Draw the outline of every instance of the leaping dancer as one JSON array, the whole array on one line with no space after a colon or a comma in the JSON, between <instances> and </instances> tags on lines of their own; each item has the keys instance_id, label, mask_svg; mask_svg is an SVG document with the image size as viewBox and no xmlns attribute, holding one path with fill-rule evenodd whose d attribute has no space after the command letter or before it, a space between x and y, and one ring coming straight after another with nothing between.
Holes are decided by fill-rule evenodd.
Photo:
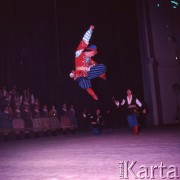
<instances>
[{"instance_id":1,"label":"leaping dancer","mask_svg":"<svg viewBox=\"0 0 180 180\"><path fill-rule=\"evenodd\" d=\"M97 77L101 78L105 80L106 78L106 68L104 64L99 64L92 59L97 53L97 49L96 45L89 45L89 41L92 35L94 28L94 27L92 24L89 29L84 35L80 43L79 44L75 53L75 70L72 70L71 74L70 72L70 77L77 81L79 86L83 89L84 89L91 95L94 100L98 100L98 96L95 93L91 87L92 87L91 83L91 79L97 78Z\"/></svg>"}]
</instances>

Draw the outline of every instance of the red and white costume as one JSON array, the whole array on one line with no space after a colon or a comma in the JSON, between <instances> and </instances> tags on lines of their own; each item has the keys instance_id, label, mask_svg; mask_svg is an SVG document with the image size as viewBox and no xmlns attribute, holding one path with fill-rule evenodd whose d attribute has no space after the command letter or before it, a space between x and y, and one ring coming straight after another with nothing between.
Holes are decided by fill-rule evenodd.
<instances>
[{"instance_id":1,"label":"red and white costume","mask_svg":"<svg viewBox=\"0 0 180 180\"><path fill-rule=\"evenodd\" d=\"M70 73L70 77L77 81L80 87L86 90L93 98L93 99L98 100L98 98L96 94L94 92L91 87L91 79L98 77L105 79L105 76L106 68L103 64L99 64L95 62L92 58L96 53L97 55L97 47L94 45L89 45L89 41L92 35L92 34L94 27L95 26L90 26L89 30L85 33L83 37L76 50L75 55L75 70Z\"/></svg>"}]
</instances>

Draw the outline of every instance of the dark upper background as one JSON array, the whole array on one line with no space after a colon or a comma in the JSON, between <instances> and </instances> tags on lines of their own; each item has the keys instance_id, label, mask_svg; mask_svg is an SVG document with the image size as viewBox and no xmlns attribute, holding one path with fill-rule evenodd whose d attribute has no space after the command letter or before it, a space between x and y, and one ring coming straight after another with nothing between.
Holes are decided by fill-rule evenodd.
<instances>
[{"instance_id":1,"label":"dark upper background","mask_svg":"<svg viewBox=\"0 0 180 180\"><path fill-rule=\"evenodd\" d=\"M124 95L127 87L131 87L135 91L136 95L143 99L143 89L141 69L141 61L140 57L136 10L135 0L113 0L109 1L99 0L93 0L89 1L79 0L75 1L71 0L7 0L0 3L0 86L6 85L10 90L15 83L20 91L25 87L30 87L35 95L39 97L42 103L55 104L59 106L64 102L73 103L81 107L107 105L111 102L111 96L120 97ZM88 29L90 25L95 25L95 29L89 44L96 44L99 52L95 58L96 62L103 63L107 66L107 80L96 79L92 81L93 87L100 98L100 102L93 101L90 96L75 83L69 76L70 71L74 68L74 54L77 46L84 34Z\"/></svg>"}]
</instances>

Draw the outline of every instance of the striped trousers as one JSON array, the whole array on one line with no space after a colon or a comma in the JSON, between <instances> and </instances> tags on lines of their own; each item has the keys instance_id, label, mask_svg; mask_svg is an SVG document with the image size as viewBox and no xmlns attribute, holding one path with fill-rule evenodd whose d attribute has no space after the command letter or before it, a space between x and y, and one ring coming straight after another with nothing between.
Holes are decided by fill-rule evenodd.
<instances>
[{"instance_id":1,"label":"striped trousers","mask_svg":"<svg viewBox=\"0 0 180 180\"><path fill-rule=\"evenodd\" d=\"M86 77L80 77L75 81L77 81L79 86L84 89L92 88L91 87L91 79L97 78L98 77L104 73L106 72L106 68L105 65L101 64L97 64L99 65L96 65L92 67L91 68Z\"/></svg>"}]
</instances>

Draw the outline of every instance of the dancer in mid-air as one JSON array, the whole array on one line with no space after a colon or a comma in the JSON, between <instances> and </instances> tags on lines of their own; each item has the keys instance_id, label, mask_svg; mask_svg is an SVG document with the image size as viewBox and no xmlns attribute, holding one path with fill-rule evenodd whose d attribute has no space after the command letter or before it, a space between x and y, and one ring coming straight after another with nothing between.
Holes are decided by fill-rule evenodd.
<instances>
[{"instance_id":1,"label":"dancer in mid-air","mask_svg":"<svg viewBox=\"0 0 180 180\"><path fill-rule=\"evenodd\" d=\"M70 74L70 77L77 81L79 86L83 89L84 89L91 95L94 100L98 100L98 96L95 93L91 87L91 79L93 79L97 77L101 78L105 80L106 78L106 69L105 65L101 64L99 64L91 58L97 54L97 49L96 45L89 45L89 41L92 35L93 29L94 31L94 27L92 24L89 29L84 35L80 43L79 44L75 53L75 70L72 70Z\"/></svg>"}]
</instances>

